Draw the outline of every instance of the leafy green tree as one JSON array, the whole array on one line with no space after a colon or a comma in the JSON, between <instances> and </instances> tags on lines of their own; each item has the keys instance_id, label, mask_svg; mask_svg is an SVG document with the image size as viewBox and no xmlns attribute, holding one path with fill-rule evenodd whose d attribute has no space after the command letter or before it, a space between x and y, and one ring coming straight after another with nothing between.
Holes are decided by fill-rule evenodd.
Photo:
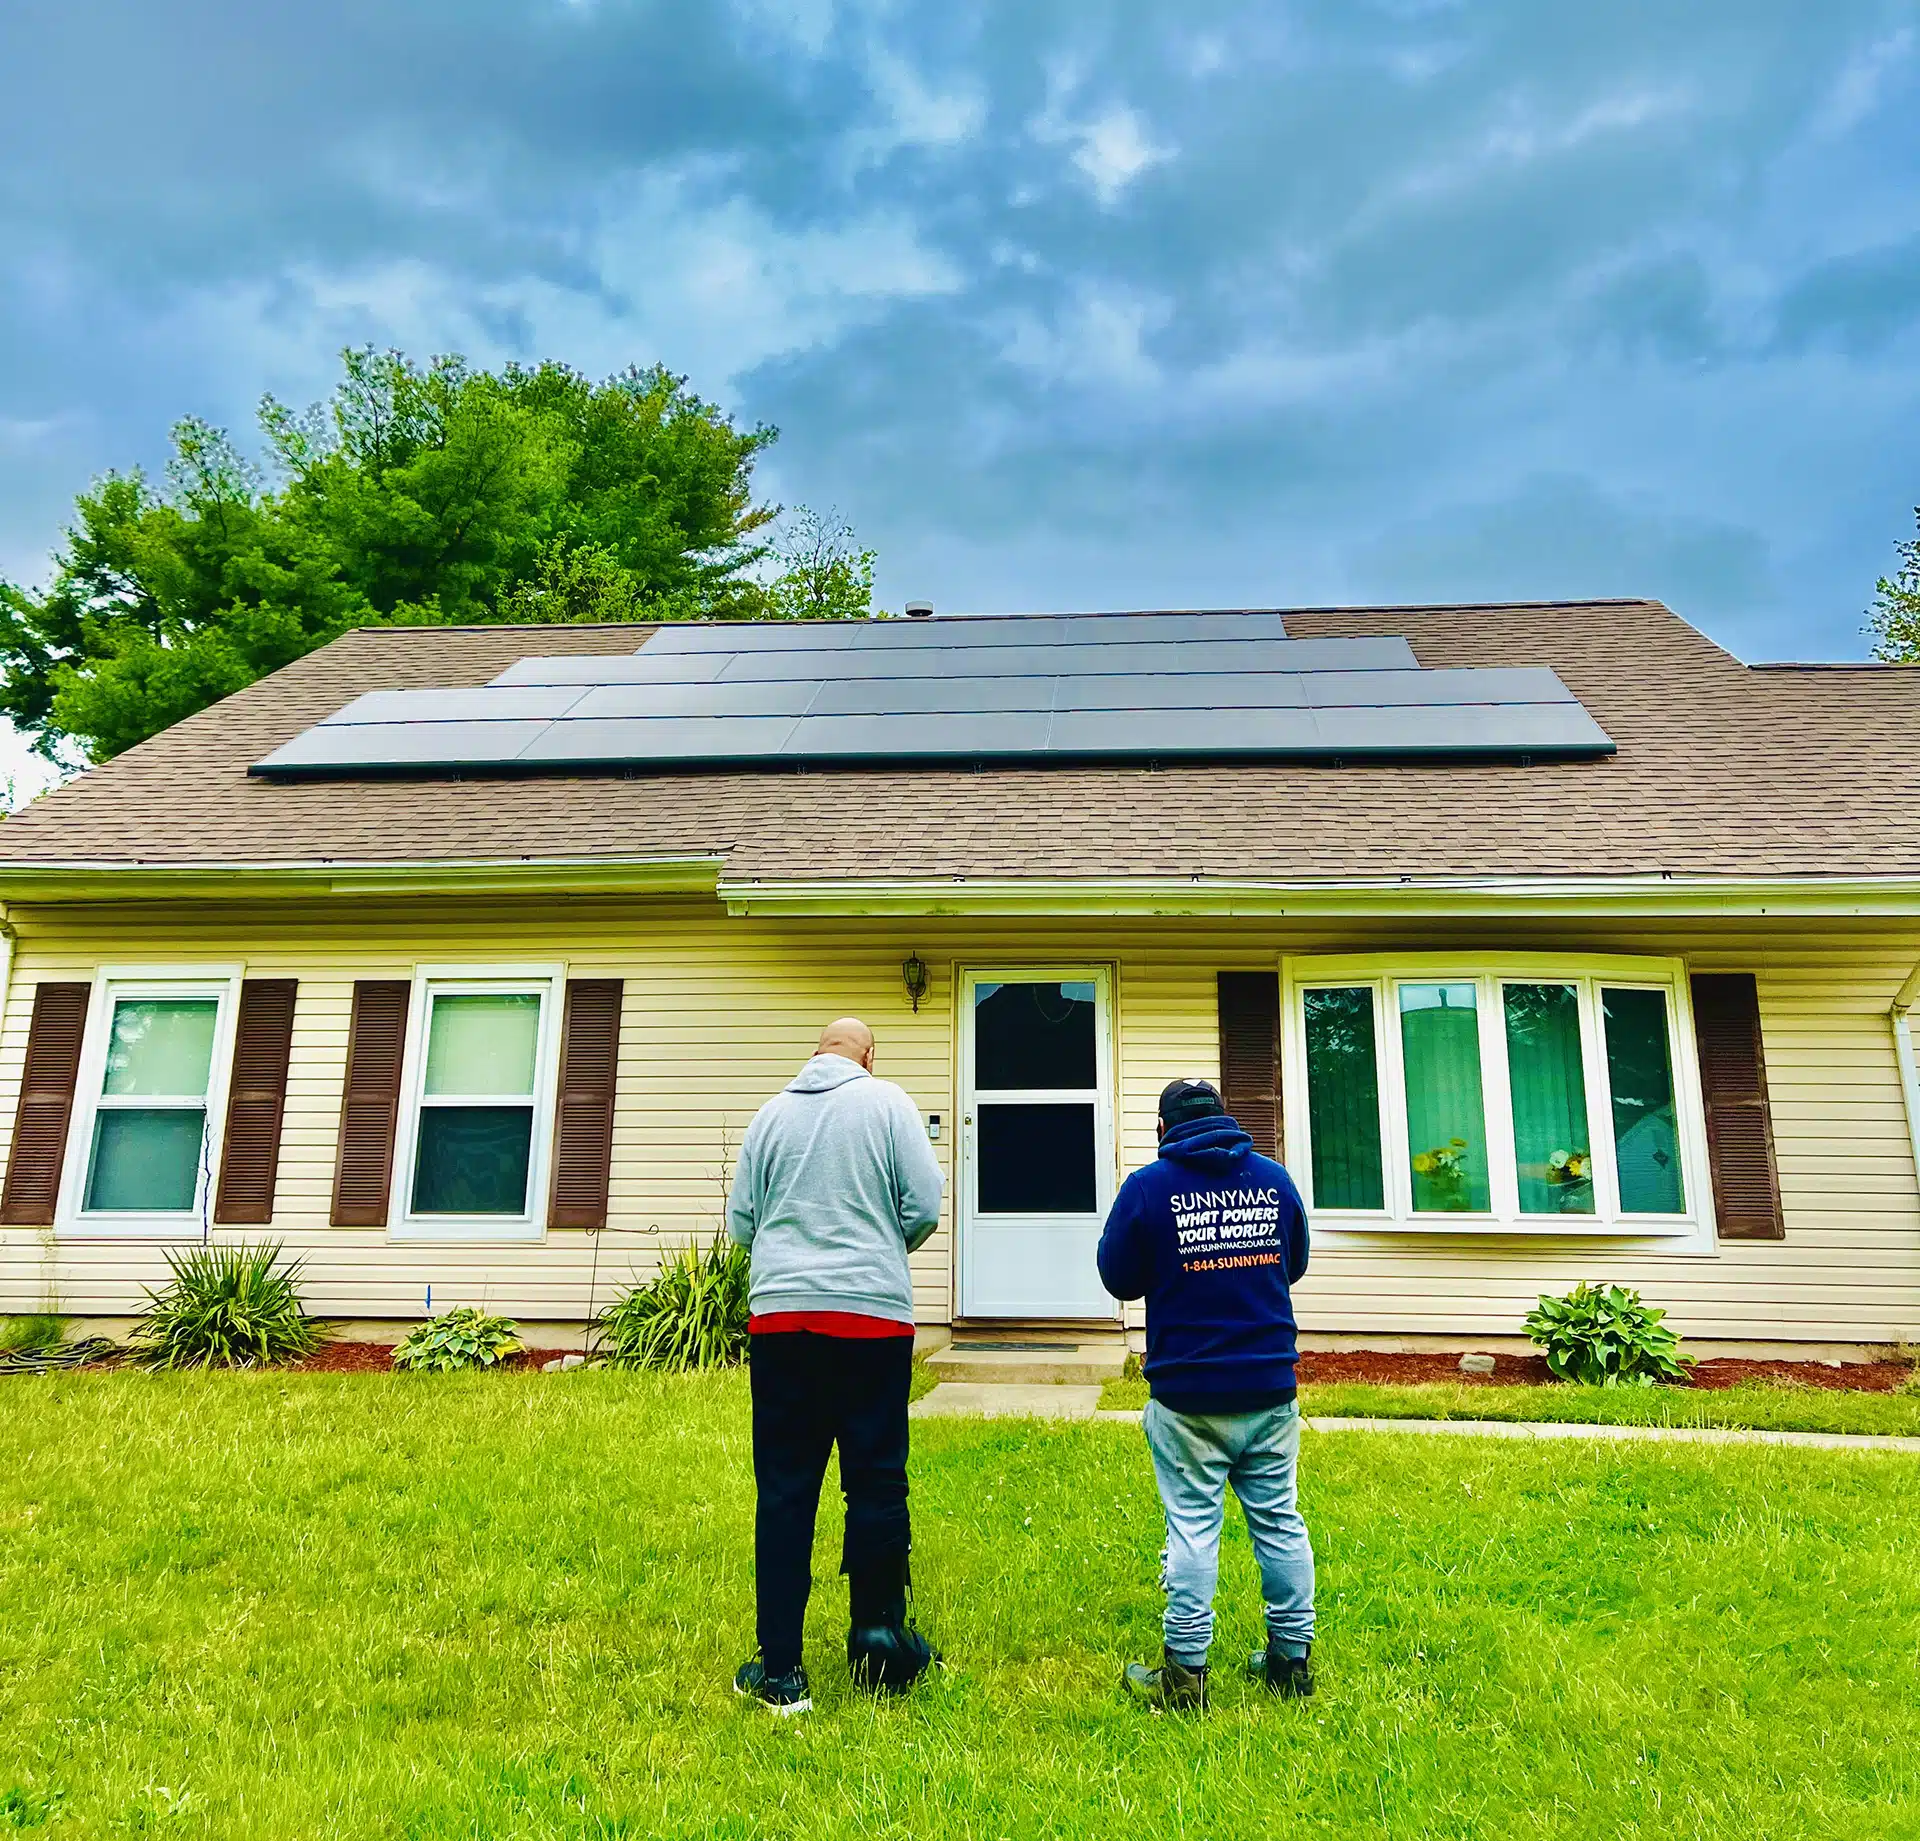
<instances>
[{"instance_id":1,"label":"leafy green tree","mask_svg":"<svg viewBox=\"0 0 1920 1841\"><path fill-rule=\"evenodd\" d=\"M782 619L873 617L873 579L876 551L860 548L854 530L832 511L822 514L801 505L789 517L786 528L771 546L781 569L767 589L769 616Z\"/></svg>"},{"instance_id":2,"label":"leafy green tree","mask_svg":"<svg viewBox=\"0 0 1920 1841\"><path fill-rule=\"evenodd\" d=\"M1868 613L1868 629L1875 637L1875 654L1884 661L1920 663L1920 536L1896 545L1901 564L1893 576L1881 578L1877 584L1875 603ZM1920 527L1920 508L1916 509L1916 525Z\"/></svg>"},{"instance_id":3,"label":"leafy green tree","mask_svg":"<svg viewBox=\"0 0 1920 1841\"><path fill-rule=\"evenodd\" d=\"M50 587L38 594L0 582L0 710L48 758L106 759L357 625L751 616L767 612L769 591L755 575L769 552L757 535L779 512L752 499L752 466L776 431L740 428L664 368L630 369L598 384L559 363L481 372L452 357L425 365L369 349L346 352L342 381L328 401L300 414L268 397L260 412L274 483L219 430L192 418L177 425L164 491L136 473L111 473L81 496Z\"/></svg>"}]
</instances>

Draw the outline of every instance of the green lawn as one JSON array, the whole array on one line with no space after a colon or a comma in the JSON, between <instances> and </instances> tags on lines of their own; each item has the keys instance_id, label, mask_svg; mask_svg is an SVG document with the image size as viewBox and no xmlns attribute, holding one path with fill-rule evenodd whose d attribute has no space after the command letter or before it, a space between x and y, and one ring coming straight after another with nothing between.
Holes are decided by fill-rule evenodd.
<instances>
[{"instance_id":1,"label":"green lawn","mask_svg":"<svg viewBox=\"0 0 1920 1841\"><path fill-rule=\"evenodd\" d=\"M0 1380L0 1823L55 1837L749 1837L1294 1836L1908 1838L1920 1832L1920 1467L1901 1455L1657 1446L1535 1446L1347 1433L1306 1438L1303 1495L1321 1557L1320 1699L1278 1705L1223 1668L1209 1720L1154 1719L1122 1701L1119 1668L1157 1642L1160 1521L1138 1432L1124 1425L939 1420L914 1426L920 1612L954 1667L904 1704L877 1707L852 1692L837 1655L845 1598L831 1575L838 1514L824 1514L810 1650L820 1711L780 1724L737 1703L726 1683L750 1641L750 1485L744 1386L737 1376L674 1381L584 1372L452 1378L96 1375ZM1259 1633L1252 1560L1235 1526L1225 1556L1220 1659L1230 1664Z\"/></svg>"},{"instance_id":2,"label":"green lawn","mask_svg":"<svg viewBox=\"0 0 1920 1841\"><path fill-rule=\"evenodd\" d=\"M1844 1433L1920 1436L1920 1396L1750 1385L1721 1390L1670 1388L1605 1388L1564 1385L1523 1386L1323 1383L1301 1388L1302 1411L1317 1416L1422 1419L1457 1419L1748 1428ZM1100 1398L1103 1410L1139 1410L1149 1397L1145 1381L1108 1382Z\"/></svg>"}]
</instances>

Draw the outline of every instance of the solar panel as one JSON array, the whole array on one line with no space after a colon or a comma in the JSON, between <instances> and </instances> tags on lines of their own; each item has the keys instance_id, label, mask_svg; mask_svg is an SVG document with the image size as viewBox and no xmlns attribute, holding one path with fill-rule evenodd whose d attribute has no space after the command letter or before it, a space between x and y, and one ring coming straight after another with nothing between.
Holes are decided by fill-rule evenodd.
<instances>
[{"instance_id":1,"label":"solar panel","mask_svg":"<svg viewBox=\"0 0 1920 1841\"><path fill-rule=\"evenodd\" d=\"M1166 668L1135 648L1145 645L1186 647L1188 640L1170 638L1171 621L1165 616L1142 616L1110 640L1063 633L1049 640L1029 640L1024 629L1040 620L957 619L952 621L811 623L663 627L631 655L523 659L495 677L493 685L512 686L714 681L743 675L813 679L857 670L867 675L964 671L975 676L1021 675L1035 670L1068 669L1068 664L1044 662L1059 648L1074 654L1111 648L1109 670L1209 669L1192 659ZM1418 669L1418 662L1404 637L1345 637L1261 641L1261 669L1302 672ZM1209 627L1191 637L1195 645L1217 639L1242 646L1260 636ZM896 644L896 629L931 636L917 645ZM821 654L872 661L870 668L834 664ZM1104 631L1111 616L1078 617ZM926 663L905 663L902 655L925 656ZM1207 620L1232 620L1241 616L1207 616ZM873 636L857 645L855 635Z\"/></svg>"},{"instance_id":2,"label":"solar panel","mask_svg":"<svg viewBox=\"0 0 1920 1841\"><path fill-rule=\"evenodd\" d=\"M1176 632L1183 641L1218 638L1286 641L1284 617L1270 612L1185 614L1016 615L858 622L791 621L666 625L647 642L647 650L692 654L750 649L756 652L910 650L1002 645L1111 644L1164 639ZM1334 640L1332 645L1404 645L1404 641Z\"/></svg>"},{"instance_id":3,"label":"solar panel","mask_svg":"<svg viewBox=\"0 0 1920 1841\"><path fill-rule=\"evenodd\" d=\"M508 772L729 765L1232 757L1589 756L1612 752L1613 743L1552 670L1530 667L1422 669L1404 637L1289 639L1275 614L1208 614L664 626L633 655L523 660L484 687L367 693L254 766L268 778L444 770Z\"/></svg>"},{"instance_id":4,"label":"solar panel","mask_svg":"<svg viewBox=\"0 0 1920 1841\"><path fill-rule=\"evenodd\" d=\"M569 719L632 717L721 717L801 715L815 702L823 687L818 682L798 681L640 685L627 684L593 687L563 692L576 698Z\"/></svg>"}]
</instances>

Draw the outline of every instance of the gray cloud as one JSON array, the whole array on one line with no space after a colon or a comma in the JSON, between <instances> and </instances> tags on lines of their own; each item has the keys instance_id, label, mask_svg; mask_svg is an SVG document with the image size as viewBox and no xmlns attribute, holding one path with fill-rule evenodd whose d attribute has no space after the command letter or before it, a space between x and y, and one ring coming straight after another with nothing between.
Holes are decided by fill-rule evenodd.
<instances>
[{"instance_id":1,"label":"gray cloud","mask_svg":"<svg viewBox=\"0 0 1920 1841\"><path fill-rule=\"evenodd\" d=\"M1879 0L1552 8L1507 4L1071 5L636 4L633 0L350 0L328 8L77 0L0 19L0 571L38 575L72 492L105 465L158 461L168 421L187 410L243 423L258 392L317 394L346 341L569 359L595 371L661 357L744 415L783 426L766 477L780 496L837 504L880 549L882 594L978 608L1640 591L1664 595L1739 650L1857 653L1859 612L1920 494L1914 6Z\"/></svg>"}]
</instances>

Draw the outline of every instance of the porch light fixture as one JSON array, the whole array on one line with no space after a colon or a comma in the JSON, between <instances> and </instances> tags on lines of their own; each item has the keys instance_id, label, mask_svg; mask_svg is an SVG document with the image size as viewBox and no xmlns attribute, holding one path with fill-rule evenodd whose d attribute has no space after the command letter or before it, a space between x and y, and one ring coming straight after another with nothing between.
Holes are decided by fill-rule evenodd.
<instances>
[{"instance_id":1,"label":"porch light fixture","mask_svg":"<svg viewBox=\"0 0 1920 1841\"><path fill-rule=\"evenodd\" d=\"M902 965L903 984L912 1002L913 1009L916 1014L920 1003L927 994L930 982L928 967L915 951L910 953Z\"/></svg>"}]
</instances>

